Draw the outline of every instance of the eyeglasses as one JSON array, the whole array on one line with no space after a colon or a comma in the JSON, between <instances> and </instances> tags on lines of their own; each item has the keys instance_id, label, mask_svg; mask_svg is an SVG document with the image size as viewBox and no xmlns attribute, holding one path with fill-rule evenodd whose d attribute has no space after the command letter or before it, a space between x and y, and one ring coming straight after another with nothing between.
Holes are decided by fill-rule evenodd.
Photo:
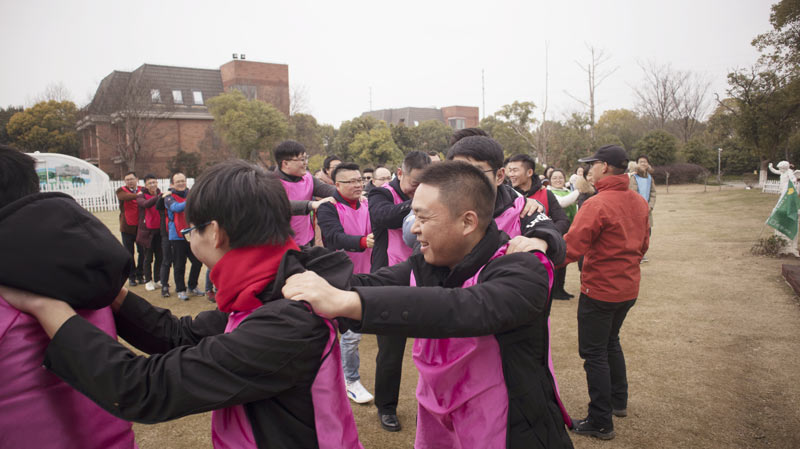
<instances>
[{"instance_id":1,"label":"eyeglasses","mask_svg":"<svg viewBox=\"0 0 800 449\"><path fill-rule=\"evenodd\" d=\"M309 158L307 155L306 157L300 158L296 158L288 159L288 161L304 162L308 162Z\"/></svg>"},{"instance_id":2,"label":"eyeglasses","mask_svg":"<svg viewBox=\"0 0 800 449\"><path fill-rule=\"evenodd\" d=\"M386 181L391 179L391 177L376 177L375 180L382 181Z\"/></svg>"},{"instance_id":3,"label":"eyeglasses","mask_svg":"<svg viewBox=\"0 0 800 449\"><path fill-rule=\"evenodd\" d=\"M336 181L336 183L353 185L357 183L362 183L365 181L361 179L352 179L354 180L346 181Z\"/></svg>"},{"instance_id":4,"label":"eyeglasses","mask_svg":"<svg viewBox=\"0 0 800 449\"><path fill-rule=\"evenodd\" d=\"M364 179L364 181L371 181L372 179L372 177L370 176L366 176L362 179Z\"/></svg>"},{"instance_id":5,"label":"eyeglasses","mask_svg":"<svg viewBox=\"0 0 800 449\"><path fill-rule=\"evenodd\" d=\"M496 171L493 169L489 169L487 170L480 170L484 173L492 173Z\"/></svg>"},{"instance_id":6,"label":"eyeglasses","mask_svg":"<svg viewBox=\"0 0 800 449\"><path fill-rule=\"evenodd\" d=\"M205 223L198 225L193 226L189 228L182 229L180 232L184 239L188 242L190 241L190 236L193 230L200 230L202 229L211 223L210 221Z\"/></svg>"}]
</instances>

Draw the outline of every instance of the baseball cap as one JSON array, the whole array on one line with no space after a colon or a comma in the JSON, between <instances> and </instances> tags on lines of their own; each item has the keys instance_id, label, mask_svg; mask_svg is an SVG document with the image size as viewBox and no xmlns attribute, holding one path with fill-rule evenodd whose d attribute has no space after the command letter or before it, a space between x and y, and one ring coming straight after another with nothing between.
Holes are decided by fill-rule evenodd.
<instances>
[{"instance_id":1,"label":"baseball cap","mask_svg":"<svg viewBox=\"0 0 800 449\"><path fill-rule=\"evenodd\" d=\"M628 156L625 150L619 146L615 145L607 145L599 148L592 156L580 159L578 162L585 163L589 163L597 161L605 162L612 166L620 168L627 168Z\"/></svg>"}]
</instances>

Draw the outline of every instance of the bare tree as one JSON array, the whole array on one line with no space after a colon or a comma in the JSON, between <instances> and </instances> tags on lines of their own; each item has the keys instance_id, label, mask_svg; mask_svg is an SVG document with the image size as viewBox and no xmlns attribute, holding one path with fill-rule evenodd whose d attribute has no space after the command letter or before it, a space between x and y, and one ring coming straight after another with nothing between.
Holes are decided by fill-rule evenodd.
<instances>
[{"instance_id":1,"label":"bare tree","mask_svg":"<svg viewBox=\"0 0 800 449\"><path fill-rule=\"evenodd\" d=\"M48 84L43 91L35 96L32 101L33 104L53 100L59 102L68 101L72 101L72 96L70 92L62 82Z\"/></svg>"},{"instance_id":2,"label":"bare tree","mask_svg":"<svg viewBox=\"0 0 800 449\"><path fill-rule=\"evenodd\" d=\"M294 115L300 113L309 113L309 99L308 90L305 85L294 85L291 92L290 107L290 115Z\"/></svg>"},{"instance_id":3,"label":"bare tree","mask_svg":"<svg viewBox=\"0 0 800 449\"><path fill-rule=\"evenodd\" d=\"M550 127L546 118L548 108L549 88L549 44L546 40L545 45L545 88L542 112L542 121L539 127L537 135L538 137L538 145L540 153L544 154L545 156L543 160L546 161L548 150L547 146L550 135Z\"/></svg>"},{"instance_id":4,"label":"bare tree","mask_svg":"<svg viewBox=\"0 0 800 449\"><path fill-rule=\"evenodd\" d=\"M709 109L709 103L708 93L711 83L705 78L695 73L687 72L685 75L683 84L676 93L674 99L676 120L684 145L688 142L697 131L700 124L706 115Z\"/></svg>"},{"instance_id":5,"label":"bare tree","mask_svg":"<svg viewBox=\"0 0 800 449\"><path fill-rule=\"evenodd\" d=\"M669 121L675 118L678 112L675 102L687 81L687 74L672 69L669 64L661 66L652 61L645 64L639 63L644 75L644 79L640 87L633 89L638 101L637 108L640 113L651 121L657 129L664 129Z\"/></svg>"},{"instance_id":6,"label":"bare tree","mask_svg":"<svg viewBox=\"0 0 800 449\"><path fill-rule=\"evenodd\" d=\"M590 61L585 63L575 61L578 66L587 74L587 78L589 89L589 99L585 101L565 91L566 94L583 105L589 110L590 127L590 135L593 142L594 140L594 126L596 122L596 117L595 110L596 106L595 97L596 90L599 85L619 68L618 66L606 71L602 71L600 67L610 60L610 56L605 54L605 50L594 48L596 47L587 44L586 46L590 53Z\"/></svg>"}]
</instances>

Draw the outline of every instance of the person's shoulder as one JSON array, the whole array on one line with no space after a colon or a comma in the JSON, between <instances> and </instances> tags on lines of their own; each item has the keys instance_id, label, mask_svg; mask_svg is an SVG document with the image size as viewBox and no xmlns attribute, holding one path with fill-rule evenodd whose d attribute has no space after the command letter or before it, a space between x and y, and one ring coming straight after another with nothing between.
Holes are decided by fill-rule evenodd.
<instances>
[{"instance_id":1,"label":"person's shoulder","mask_svg":"<svg viewBox=\"0 0 800 449\"><path fill-rule=\"evenodd\" d=\"M242 322L243 327L247 322L246 327L258 326L264 328L266 333L271 328L280 329L287 338L304 338L310 335L320 336L327 335L328 328L325 324L324 319L312 313L304 303L283 298L268 301L256 309Z\"/></svg>"},{"instance_id":2,"label":"person's shoulder","mask_svg":"<svg viewBox=\"0 0 800 449\"><path fill-rule=\"evenodd\" d=\"M487 279L494 279L510 277L517 277L521 279L529 279L533 276L537 277L546 276L547 272L545 267L539 257L532 252L517 252L510 254L506 254L489 262L484 270Z\"/></svg>"}]
</instances>

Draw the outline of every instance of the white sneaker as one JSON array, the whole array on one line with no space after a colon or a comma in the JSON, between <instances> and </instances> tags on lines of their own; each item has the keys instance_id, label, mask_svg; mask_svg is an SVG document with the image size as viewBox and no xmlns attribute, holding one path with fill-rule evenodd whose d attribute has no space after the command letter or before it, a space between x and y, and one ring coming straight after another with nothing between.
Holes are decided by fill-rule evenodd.
<instances>
[{"instance_id":1,"label":"white sneaker","mask_svg":"<svg viewBox=\"0 0 800 449\"><path fill-rule=\"evenodd\" d=\"M365 387L361 383L359 379L351 383L346 381L346 389L348 397L355 402L361 404L368 403L374 399L373 395L368 392Z\"/></svg>"},{"instance_id":2,"label":"white sneaker","mask_svg":"<svg viewBox=\"0 0 800 449\"><path fill-rule=\"evenodd\" d=\"M146 283L145 287L147 291L153 291L157 288L156 287L153 281L150 281Z\"/></svg>"},{"instance_id":3,"label":"white sneaker","mask_svg":"<svg viewBox=\"0 0 800 449\"><path fill-rule=\"evenodd\" d=\"M160 281L156 281L155 283L154 281L154 286L159 289L163 287Z\"/></svg>"}]
</instances>

